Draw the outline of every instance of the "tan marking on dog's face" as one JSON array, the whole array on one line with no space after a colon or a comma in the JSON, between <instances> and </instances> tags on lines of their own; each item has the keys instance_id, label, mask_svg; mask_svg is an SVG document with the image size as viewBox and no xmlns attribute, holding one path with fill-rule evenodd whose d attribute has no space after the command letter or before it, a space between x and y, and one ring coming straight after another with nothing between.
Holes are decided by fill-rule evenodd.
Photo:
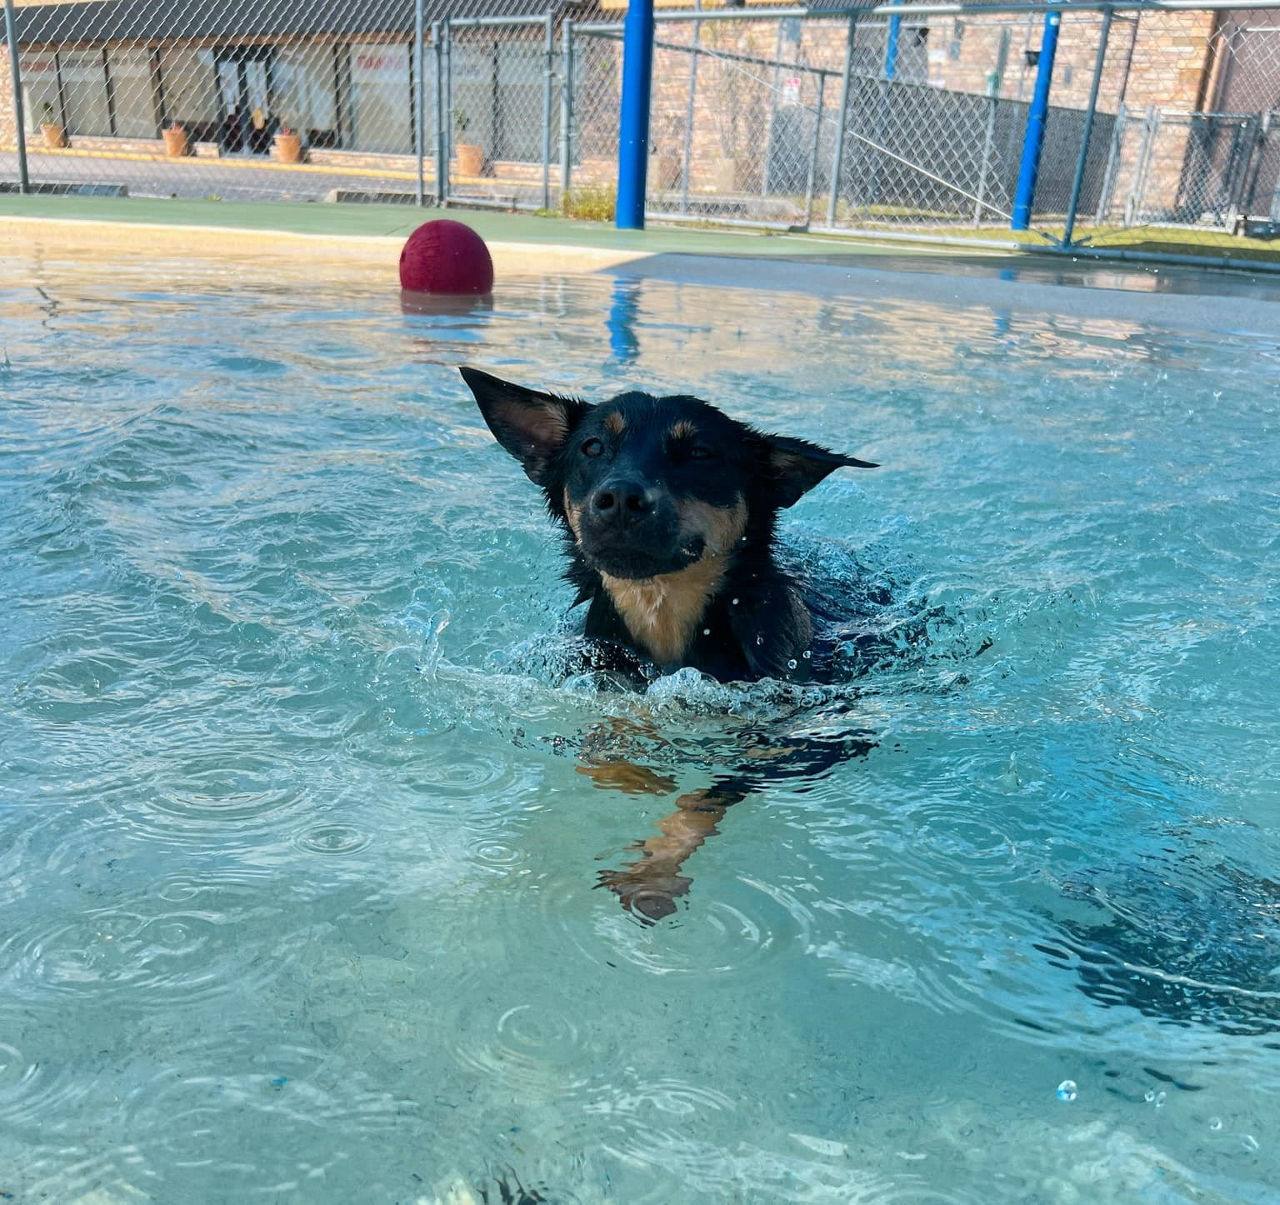
<instances>
[{"instance_id":1,"label":"tan marking on dog's face","mask_svg":"<svg viewBox=\"0 0 1280 1205\"><path fill-rule=\"evenodd\" d=\"M679 505L679 537L682 545L694 537L701 537L704 543L702 559L718 557L732 549L745 533L748 517L748 509L743 496L739 495L732 507L718 507L697 499L685 499Z\"/></svg>"},{"instance_id":2,"label":"tan marking on dog's face","mask_svg":"<svg viewBox=\"0 0 1280 1205\"><path fill-rule=\"evenodd\" d=\"M572 503L567 488L563 495L563 504L569 527L576 541L579 537L580 524L582 508Z\"/></svg>"},{"instance_id":3,"label":"tan marking on dog's face","mask_svg":"<svg viewBox=\"0 0 1280 1205\"><path fill-rule=\"evenodd\" d=\"M684 659L707 607L728 570L728 554L745 531L748 515L746 502L740 495L732 507L722 508L703 502L685 502L680 509L680 537L683 542L699 536L705 545L700 559L681 571L642 580L620 579L601 574L603 585L634 641L661 665L678 664Z\"/></svg>"},{"instance_id":4,"label":"tan marking on dog's face","mask_svg":"<svg viewBox=\"0 0 1280 1205\"><path fill-rule=\"evenodd\" d=\"M673 441L686 440L694 440L698 435L698 429L691 421L683 419L673 424L668 432L668 438Z\"/></svg>"},{"instance_id":5,"label":"tan marking on dog's face","mask_svg":"<svg viewBox=\"0 0 1280 1205\"><path fill-rule=\"evenodd\" d=\"M626 427L626 422L624 417L620 411L613 411L605 416L603 423L606 430L615 435L621 435L624 431Z\"/></svg>"}]
</instances>

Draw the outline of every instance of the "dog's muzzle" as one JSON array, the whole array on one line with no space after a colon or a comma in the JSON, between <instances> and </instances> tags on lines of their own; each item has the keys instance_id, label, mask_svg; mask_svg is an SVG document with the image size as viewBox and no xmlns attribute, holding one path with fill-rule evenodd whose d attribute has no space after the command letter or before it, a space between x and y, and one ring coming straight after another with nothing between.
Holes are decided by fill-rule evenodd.
<instances>
[{"instance_id":1,"label":"dog's muzzle","mask_svg":"<svg viewBox=\"0 0 1280 1205\"><path fill-rule=\"evenodd\" d=\"M629 579L643 579L684 569L694 558L678 546L678 518L670 498L662 491L635 480L616 478L601 484L591 495L580 516L579 546L592 566L611 576Z\"/></svg>"}]
</instances>

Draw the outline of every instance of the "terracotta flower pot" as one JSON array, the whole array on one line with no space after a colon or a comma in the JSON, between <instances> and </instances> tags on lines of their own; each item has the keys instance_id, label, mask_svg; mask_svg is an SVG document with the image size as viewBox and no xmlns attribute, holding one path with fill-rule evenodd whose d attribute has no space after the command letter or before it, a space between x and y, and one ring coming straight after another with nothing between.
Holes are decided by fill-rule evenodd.
<instances>
[{"instance_id":1,"label":"terracotta flower pot","mask_svg":"<svg viewBox=\"0 0 1280 1205\"><path fill-rule=\"evenodd\" d=\"M188 155L188 141L186 131L181 128L165 128L162 132L166 150L168 157L182 157Z\"/></svg>"},{"instance_id":2,"label":"terracotta flower pot","mask_svg":"<svg viewBox=\"0 0 1280 1205\"><path fill-rule=\"evenodd\" d=\"M481 146L474 144L457 143L455 149L458 173L467 176L480 176L483 172L485 160L484 150Z\"/></svg>"},{"instance_id":3,"label":"terracotta flower pot","mask_svg":"<svg viewBox=\"0 0 1280 1205\"><path fill-rule=\"evenodd\" d=\"M46 148L53 149L65 148L68 144L64 128L61 124L53 123L42 123L41 128Z\"/></svg>"},{"instance_id":4,"label":"terracotta flower pot","mask_svg":"<svg viewBox=\"0 0 1280 1205\"><path fill-rule=\"evenodd\" d=\"M279 162L289 164L296 164L302 162L302 150L300 134L290 132L277 132L274 137L275 150Z\"/></svg>"}]
</instances>

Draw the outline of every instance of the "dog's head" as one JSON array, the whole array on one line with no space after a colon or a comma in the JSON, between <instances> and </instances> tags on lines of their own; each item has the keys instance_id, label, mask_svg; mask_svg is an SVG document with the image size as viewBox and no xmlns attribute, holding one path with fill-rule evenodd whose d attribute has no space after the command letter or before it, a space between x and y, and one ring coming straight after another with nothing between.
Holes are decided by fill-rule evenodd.
<instances>
[{"instance_id":1,"label":"dog's head","mask_svg":"<svg viewBox=\"0 0 1280 1205\"><path fill-rule=\"evenodd\" d=\"M693 397L628 392L596 405L517 386L470 367L460 369L493 435L523 466L530 479L544 489L550 511L565 522L585 563L598 572L614 579L641 580L679 572L699 563L718 560L753 533L771 533L774 516L839 467L877 467L798 439L764 434Z\"/></svg>"}]
</instances>

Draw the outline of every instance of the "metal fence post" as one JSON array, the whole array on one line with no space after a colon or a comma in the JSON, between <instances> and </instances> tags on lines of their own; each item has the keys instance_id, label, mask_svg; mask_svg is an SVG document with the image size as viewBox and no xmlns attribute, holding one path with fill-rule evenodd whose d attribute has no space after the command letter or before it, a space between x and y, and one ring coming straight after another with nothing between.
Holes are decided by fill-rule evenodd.
<instances>
[{"instance_id":1,"label":"metal fence post","mask_svg":"<svg viewBox=\"0 0 1280 1205\"><path fill-rule=\"evenodd\" d=\"M1278 176L1269 200L1268 215L1269 220L1275 222L1280 220L1280 176ZM1259 157L1259 163L1266 150L1266 146L1270 134L1272 111L1268 111L1266 125L1263 134L1264 138L1262 152Z\"/></svg>"},{"instance_id":2,"label":"metal fence post","mask_svg":"<svg viewBox=\"0 0 1280 1205\"><path fill-rule=\"evenodd\" d=\"M691 155L693 128L695 117L695 107L701 26L701 20L694 20L690 56L690 76L687 100L681 175L682 189L680 213L687 213L690 188ZM697 6L700 11L701 0L697 0Z\"/></svg>"},{"instance_id":3,"label":"metal fence post","mask_svg":"<svg viewBox=\"0 0 1280 1205\"><path fill-rule=\"evenodd\" d=\"M432 24L432 37L435 62L435 132L436 136L435 165L435 189L437 205L443 206L446 194L445 178L448 152L445 117L443 55L443 41L441 24L438 20Z\"/></svg>"},{"instance_id":4,"label":"metal fence post","mask_svg":"<svg viewBox=\"0 0 1280 1205\"><path fill-rule=\"evenodd\" d=\"M454 151L455 116L453 93L453 33L451 21L447 16L442 23L444 66L444 88L445 154L442 164L438 166L437 172L443 181L443 204L447 202L452 193L451 180L451 163Z\"/></svg>"},{"instance_id":5,"label":"metal fence post","mask_svg":"<svg viewBox=\"0 0 1280 1205\"><path fill-rule=\"evenodd\" d=\"M1262 161L1267 156L1267 143L1271 141L1271 118L1275 116L1275 109L1269 109L1262 116L1262 123L1258 129L1258 158L1253 170L1253 182L1249 188L1248 204L1249 208L1246 218L1253 212L1254 199L1258 190L1258 176L1262 171ZM1280 181L1276 181L1276 186L1267 199L1267 222L1280 222Z\"/></svg>"},{"instance_id":6,"label":"metal fence post","mask_svg":"<svg viewBox=\"0 0 1280 1205\"><path fill-rule=\"evenodd\" d=\"M1158 117L1156 107L1152 105L1147 108L1144 119L1141 141L1128 199L1126 203L1125 226L1131 225L1145 200L1145 192L1147 167L1158 124Z\"/></svg>"},{"instance_id":7,"label":"metal fence post","mask_svg":"<svg viewBox=\"0 0 1280 1205\"><path fill-rule=\"evenodd\" d=\"M996 121L1004 75L1007 65L1010 37L1009 28L1003 28L998 45L996 66L988 78L988 107L978 185L975 198L973 224L975 228L980 226L985 202L987 185L990 173Z\"/></svg>"},{"instance_id":8,"label":"metal fence post","mask_svg":"<svg viewBox=\"0 0 1280 1205\"><path fill-rule=\"evenodd\" d=\"M1251 123L1251 138L1245 156L1238 189L1229 189L1226 199L1227 207L1225 226L1230 230L1236 229L1243 218L1247 218L1252 211L1254 194L1260 165L1260 152L1265 144L1265 138L1271 114L1265 111Z\"/></svg>"},{"instance_id":9,"label":"metal fence post","mask_svg":"<svg viewBox=\"0 0 1280 1205\"><path fill-rule=\"evenodd\" d=\"M765 141L764 163L761 175L761 197L767 197L771 189L771 173L775 132L777 122L778 102L780 87L784 18L777 18L773 77L770 92L770 108Z\"/></svg>"},{"instance_id":10,"label":"metal fence post","mask_svg":"<svg viewBox=\"0 0 1280 1205\"><path fill-rule=\"evenodd\" d=\"M554 10L549 10L546 15L544 50L546 58L543 99L542 153L542 208L549 211L551 190L550 179L550 170L552 135L552 100L554 81L555 63Z\"/></svg>"},{"instance_id":11,"label":"metal fence post","mask_svg":"<svg viewBox=\"0 0 1280 1205\"><path fill-rule=\"evenodd\" d=\"M857 21L857 14L851 14L849 20L844 61L840 102L837 124L828 207L827 221L829 226L835 226L845 139L848 103L851 87L852 64Z\"/></svg>"},{"instance_id":12,"label":"metal fence post","mask_svg":"<svg viewBox=\"0 0 1280 1205\"><path fill-rule=\"evenodd\" d=\"M572 130L574 99L573 92L574 64L571 20L566 16L562 23L561 80L561 120L560 139L561 169L561 203L562 209L570 191L572 168Z\"/></svg>"},{"instance_id":13,"label":"metal fence post","mask_svg":"<svg viewBox=\"0 0 1280 1205\"><path fill-rule=\"evenodd\" d=\"M1226 228L1233 229L1241 216L1248 216L1257 170L1254 165L1256 153L1262 144L1262 133L1269 119L1269 113L1260 113L1247 118L1235 127L1231 154L1218 186L1219 194L1215 203L1210 204L1207 197L1198 198L1200 210L1216 209L1219 214L1226 213Z\"/></svg>"},{"instance_id":14,"label":"metal fence post","mask_svg":"<svg viewBox=\"0 0 1280 1205\"><path fill-rule=\"evenodd\" d=\"M1061 16L1056 10L1046 15L1032 100L1028 115L1011 224L1011 229L1015 231L1028 230L1044 136L1051 82Z\"/></svg>"},{"instance_id":15,"label":"metal fence post","mask_svg":"<svg viewBox=\"0 0 1280 1205\"><path fill-rule=\"evenodd\" d=\"M1111 208L1117 175L1117 166L1127 119L1126 105L1121 101L1114 119L1106 166L1095 219L1097 224L1102 224Z\"/></svg>"},{"instance_id":16,"label":"metal fence post","mask_svg":"<svg viewBox=\"0 0 1280 1205\"><path fill-rule=\"evenodd\" d=\"M1105 61L1113 15L1113 10L1109 8L1104 11L1099 44L1084 123L1081 145L1067 211L1062 244L1065 249L1071 246L1085 171L1087 155L1096 112L1100 83Z\"/></svg>"},{"instance_id":17,"label":"metal fence post","mask_svg":"<svg viewBox=\"0 0 1280 1205\"><path fill-rule=\"evenodd\" d=\"M415 0L414 11L413 73L414 77L414 147L416 163L416 204L420 207L425 206L425 124L426 104L424 26L424 0Z\"/></svg>"},{"instance_id":18,"label":"metal fence post","mask_svg":"<svg viewBox=\"0 0 1280 1205\"><path fill-rule=\"evenodd\" d=\"M29 181L25 134L25 119L22 89L20 55L17 38L12 0L4 0L6 40L8 44L13 101L13 108L19 179L19 191L24 194L29 191Z\"/></svg>"},{"instance_id":19,"label":"metal fence post","mask_svg":"<svg viewBox=\"0 0 1280 1205\"><path fill-rule=\"evenodd\" d=\"M818 76L817 110L815 121L813 141L811 147L807 174L804 223L806 230L811 224L821 132L824 113L824 97L826 73L819 71Z\"/></svg>"}]
</instances>

